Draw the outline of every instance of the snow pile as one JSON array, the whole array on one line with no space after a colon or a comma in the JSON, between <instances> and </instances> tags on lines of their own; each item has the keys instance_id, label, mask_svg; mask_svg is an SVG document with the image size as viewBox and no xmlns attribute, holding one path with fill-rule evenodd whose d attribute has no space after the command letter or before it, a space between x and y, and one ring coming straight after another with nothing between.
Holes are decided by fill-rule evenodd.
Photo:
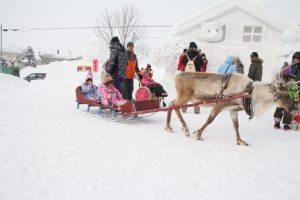
<instances>
[{"instance_id":1,"label":"snow pile","mask_svg":"<svg viewBox=\"0 0 300 200\"><path fill-rule=\"evenodd\" d=\"M28 87L28 83L27 81L23 79L12 75L1 73L0 74L0 92L3 89L11 90L18 89L22 89Z\"/></svg>"},{"instance_id":2,"label":"snow pile","mask_svg":"<svg viewBox=\"0 0 300 200\"><path fill-rule=\"evenodd\" d=\"M33 73L37 73L42 72L38 69L33 67L27 66L29 67L26 67L21 70L20 71L20 77L24 78Z\"/></svg>"}]
</instances>

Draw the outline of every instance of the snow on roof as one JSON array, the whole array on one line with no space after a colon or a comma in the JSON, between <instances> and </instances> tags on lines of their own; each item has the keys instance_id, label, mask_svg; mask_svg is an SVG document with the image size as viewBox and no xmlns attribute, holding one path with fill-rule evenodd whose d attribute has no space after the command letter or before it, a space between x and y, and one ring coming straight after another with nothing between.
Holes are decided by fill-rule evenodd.
<instances>
[{"instance_id":1,"label":"snow on roof","mask_svg":"<svg viewBox=\"0 0 300 200\"><path fill-rule=\"evenodd\" d=\"M183 20L178 23L174 25L174 28L177 33L183 33L187 32L196 27L199 26L199 23L209 21L229 11L237 8L257 19L265 23L269 26L278 31L283 32L287 30L291 30L296 31L300 36L300 27L296 24L295 24L288 20L264 7L252 2L245 0L246 1L234 0L226 0L219 3L205 10L201 11L195 15Z\"/></svg>"}]
</instances>

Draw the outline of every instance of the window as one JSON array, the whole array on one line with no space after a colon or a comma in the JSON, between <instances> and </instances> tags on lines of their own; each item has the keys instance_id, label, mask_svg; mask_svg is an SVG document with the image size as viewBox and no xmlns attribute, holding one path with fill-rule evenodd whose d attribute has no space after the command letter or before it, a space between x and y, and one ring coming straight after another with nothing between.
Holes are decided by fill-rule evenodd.
<instances>
[{"instance_id":1,"label":"window","mask_svg":"<svg viewBox=\"0 0 300 200\"><path fill-rule=\"evenodd\" d=\"M261 26L244 26L243 33L243 42L261 42L262 40L262 34L263 30Z\"/></svg>"}]
</instances>

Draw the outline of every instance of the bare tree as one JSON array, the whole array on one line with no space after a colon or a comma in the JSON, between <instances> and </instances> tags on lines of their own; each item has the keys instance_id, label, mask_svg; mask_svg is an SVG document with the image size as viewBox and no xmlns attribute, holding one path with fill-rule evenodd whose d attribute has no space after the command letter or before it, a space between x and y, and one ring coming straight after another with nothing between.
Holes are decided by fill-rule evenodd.
<instances>
[{"instance_id":1,"label":"bare tree","mask_svg":"<svg viewBox=\"0 0 300 200\"><path fill-rule=\"evenodd\" d=\"M102 21L98 19L96 23L97 28L94 31L97 37L98 37L104 40L108 46L111 39L114 35L114 25L115 27L114 19L116 14L115 11L110 11L106 8L103 15L102 16ZM101 28L104 27L106 28Z\"/></svg>"},{"instance_id":2,"label":"bare tree","mask_svg":"<svg viewBox=\"0 0 300 200\"><path fill-rule=\"evenodd\" d=\"M94 31L95 31L96 36L104 40L108 46L112 37L119 36L120 41L124 46L128 42L135 42L142 39L145 35L145 27L141 27L141 21L142 17L140 11L137 7L131 6L124 6L119 9L112 9L110 10L106 8L102 16L101 20L98 19L96 23L97 27Z\"/></svg>"},{"instance_id":3,"label":"bare tree","mask_svg":"<svg viewBox=\"0 0 300 200\"><path fill-rule=\"evenodd\" d=\"M15 58L10 58L9 60L11 64L11 66L15 67L14 66L15 62L17 59L17 57L13 57Z\"/></svg>"}]
</instances>

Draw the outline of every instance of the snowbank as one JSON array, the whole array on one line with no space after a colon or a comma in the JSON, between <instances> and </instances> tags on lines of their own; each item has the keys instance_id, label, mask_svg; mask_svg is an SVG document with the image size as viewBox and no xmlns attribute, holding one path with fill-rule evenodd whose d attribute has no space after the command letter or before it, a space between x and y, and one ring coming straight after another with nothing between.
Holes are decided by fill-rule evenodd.
<instances>
[{"instance_id":1,"label":"snowbank","mask_svg":"<svg viewBox=\"0 0 300 200\"><path fill-rule=\"evenodd\" d=\"M2 88L3 89L7 89L9 90L20 89L28 87L28 82L25 80L21 78L14 76L8 74L0 73L0 92Z\"/></svg>"}]
</instances>

